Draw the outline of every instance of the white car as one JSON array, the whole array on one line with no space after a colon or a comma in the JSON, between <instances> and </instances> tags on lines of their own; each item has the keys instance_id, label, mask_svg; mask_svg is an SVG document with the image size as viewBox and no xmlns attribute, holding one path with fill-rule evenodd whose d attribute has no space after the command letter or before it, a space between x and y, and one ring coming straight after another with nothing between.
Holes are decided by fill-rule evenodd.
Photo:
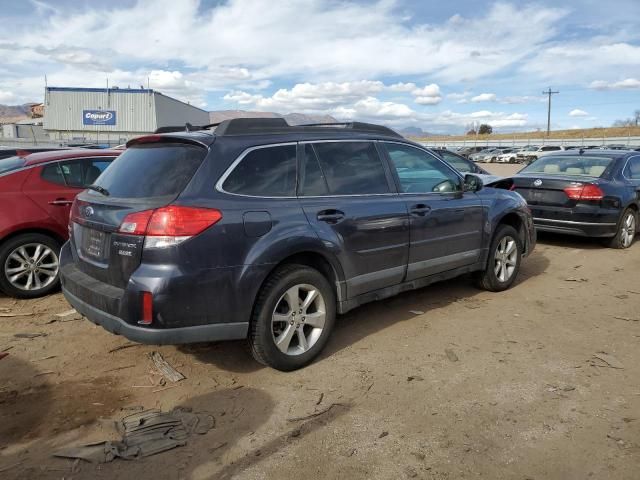
<instances>
[{"instance_id":1,"label":"white car","mask_svg":"<svg viewBox=\"0 0 640 480\"><path fill-rule=\"evenodd\" d=\"M495 158L496 163L516 163L518 160L517 154L523 149L521 148L513 148L506 152L499 155Z\"/></svg>"},{"instance_id":2,"label":"white car","mask_svg":"<svg viewBox=\"0 0 640 480\"><path fill-rule=\"evenodd\" d=\"M550 145L544 145L546 146L535 147L531 146L526 148L518 153L517 156L518 160L526 163L530 163L536 160L540 157L546 154L558 151L564 150L564 146Z\"/></svg>"},{"instance_id":3,"label":"white car","mask_svg":"<svg viewBox=\"0 0 640 480\"><path fill-rule=\"evenodd\" d=\"M500 149L494 148L488 148L477 153L470 155L469 159L475 162L479 162L483 163L486 162L490 162L491 157L501 153Z\"/></svg>"}]
</instances>

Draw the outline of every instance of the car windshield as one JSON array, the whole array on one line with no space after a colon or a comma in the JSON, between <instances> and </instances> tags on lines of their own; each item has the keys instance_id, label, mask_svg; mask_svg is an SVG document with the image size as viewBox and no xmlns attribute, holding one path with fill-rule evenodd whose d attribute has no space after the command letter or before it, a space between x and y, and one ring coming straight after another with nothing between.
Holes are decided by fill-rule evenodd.
<instances>
[{"instance_id":1,"label":"car windshield","mask_svg":"<svg viewBox=\"0 0 640 480\"><path fill-rule=\"evenodd\" d=\"M0 159L0 174L4 173L21 168L25 165L25 159L21 157L16 156L12 156L4 159Z\"/></svg>"},{"instance_id":2,"label":"car windshield","mask_svg":"<svg viewBox=\"0 0 640 480\"><path fill-rule=\"evenodd\" d=\"M522 170L521 173L528 173L556 175L580 176L601 177L613 159L609 157L581 156L545 156L536 161Z\"/></svg>"}]
</instances>

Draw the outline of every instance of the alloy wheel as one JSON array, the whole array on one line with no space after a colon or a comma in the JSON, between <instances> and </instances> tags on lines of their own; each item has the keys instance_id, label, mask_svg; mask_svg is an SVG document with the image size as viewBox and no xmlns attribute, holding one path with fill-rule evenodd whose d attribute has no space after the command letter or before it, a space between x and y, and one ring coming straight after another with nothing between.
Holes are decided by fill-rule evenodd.
<instances>
[{"instance_id":1,"label":"alloy wheel","mask_svg":"<svg viewBox=\"0 0 640 480\"><path fill-rule=\"evenodd\" d=\"M620 235L621 243L624 248L628 248L632 243L634 239L636 232L636 220L635 216L633 212L628 212L624 218L622 222Z\"/></svg>"},{"instance_id":2,"label":"alloy wheel","mask_svg":"<svg viewBox=\"0 0 640 480\"><path fill-rule=\"evenodd\" d=\"M494 256L494 272L498 280L503 283L510 280L516 269L518 254L516 242L511 236L504 236L498 244Z\"/></svg>"},{"instance_id":3,"label":"alloy wheel","mask_svg":"<svg viewBox=\"0 0 640 480\"><path fill-rule=\"evenodd\" d=\"M30 291L39 290L48 286L56 280L59 268L59 262L57 254L49 247L41 243L28 243L17 247L9 254L5 262L4 269L4 275L11 285L21 290Z\"/></svg>"},{"instance_id":4,"label":"alloy wheel","mask_svg":"<svg viewBox=\"0 0 640 480\"><path fill-rule=\"evenodd\" d=\"M300 355L312 348L321 336L325 325L326 317L326 308L324 299L318 288L308 284L299 284L288 289L278 301L272 315L272 334L276 347L282 352L288 355Z\"/></svg>"}]
</instances>

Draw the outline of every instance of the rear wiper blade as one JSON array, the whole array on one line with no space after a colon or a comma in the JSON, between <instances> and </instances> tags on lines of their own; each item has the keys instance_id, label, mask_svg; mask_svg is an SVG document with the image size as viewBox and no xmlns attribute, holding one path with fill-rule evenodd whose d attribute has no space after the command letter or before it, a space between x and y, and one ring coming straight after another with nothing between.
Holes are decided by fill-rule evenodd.
<instances>
[{"instance_id":1,"label":"rear wiper blade","mask_svg":"<svg viewBox=\"0 0 640 480\"><path fill-rule=\"evenodd\" d=\"M97 192L105 196L109 196L110 194L110 192L106 189L98 185L92 184L90 186L89 184L86 188Z\"/></svg>"}]
</instances>

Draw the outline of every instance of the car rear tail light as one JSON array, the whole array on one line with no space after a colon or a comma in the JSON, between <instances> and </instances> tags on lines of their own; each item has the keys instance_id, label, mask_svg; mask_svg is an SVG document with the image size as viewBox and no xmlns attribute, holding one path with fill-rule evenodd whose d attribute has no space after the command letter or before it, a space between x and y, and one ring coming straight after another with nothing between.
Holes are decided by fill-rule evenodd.
<instances>
[{"instance_id":1,"label":"car rear tail light","mask_svg":"<svg viewBox=\"0 0 640 480\"><path fill-rule=\"evenodd\" d=\"M144 325L151 325L153 318L153 297L151 292L143 291L141 294L141 314L140 319L137 323Z\"/></svg>"},{"instance_id":2,"label":"car rear tail light","mask_svg":"<svg viewBox=\"0 0 640 480\"><path fill-rule=\"evenodd\" d=\"M568 187L564 189L564 191L568 198L574 200L600 200L604 197L604 193L597 185L593 184L586 184L582 185L577 185Z\"/></svg>"},{"instance_id":3,"label":"car rear tail light","mask_svg":"<svg viewBox=\"0 0 640 480\"><path fill-rule=\"evenodd\" d=\"M80 224L86 223L82 217L81 210L90 203L75 198L72 204L69 215L68 230L69 236L71 237L73 230L73 222Z\"/></svg>"},{"instance_id":4,"label":"car rear tail light","mask_svg":"<svg viewBox=\"0 0 640 480\"><path fill-rule=\"evenodd\" d=\"M154 211L152 210L147 210L138 212L127 215L120 226L119 231L121 233L125 233L135 235L145 235L148 224Z\"/></svg>"},{"instance_id":5,"label":"car rear tail light","mask_svg":"<svg viewBox=\"0 0 640 480\"><path fill-rule=\"evenodd\" d=\"M178 244L189 238L198 234L218 222L222 219L222 213L216 209L190 207L170 205L154 210L148 210L130 214L125 217L118 231L127 234L145 236L145 248L160 248Z\"/></svg>"}]
</instances>

